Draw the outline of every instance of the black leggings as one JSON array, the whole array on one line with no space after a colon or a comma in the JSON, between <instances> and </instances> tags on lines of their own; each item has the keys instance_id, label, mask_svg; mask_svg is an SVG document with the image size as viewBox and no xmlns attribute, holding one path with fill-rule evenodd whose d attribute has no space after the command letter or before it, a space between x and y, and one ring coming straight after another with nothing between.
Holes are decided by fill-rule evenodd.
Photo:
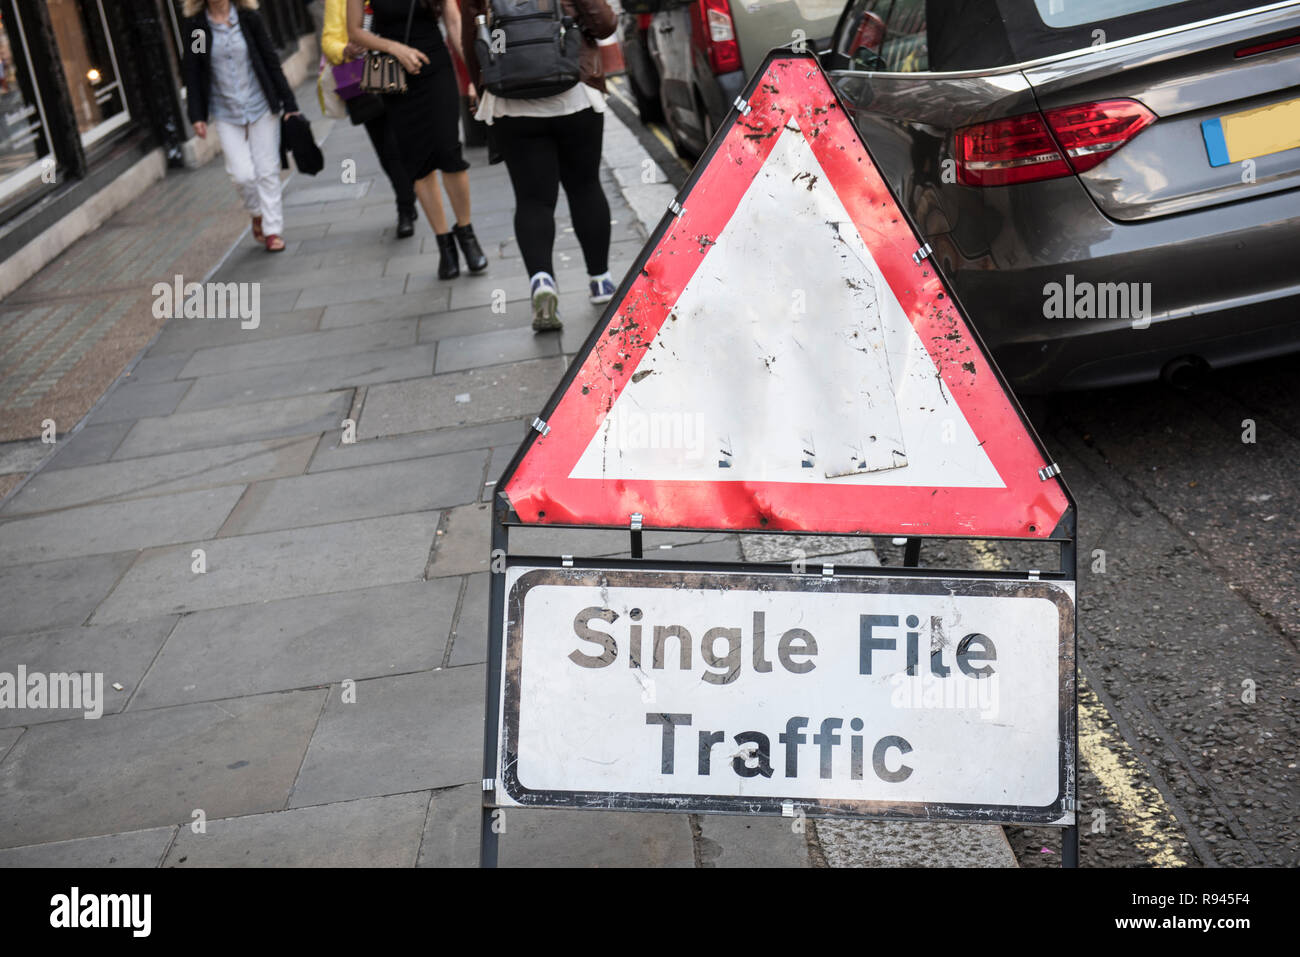
<instances>
[{"instance_id":1,"label":"black leggings","mask_svg":"<svg viewBox=\"0 0 1300 957\"><path fill-rule=\"evenodd\" d=\"M393 188L399 212L415 215L415 207L416 199L411 178L402 164L393 127L386 113L382 113L363 124L381 164Z\"/></svg>"},{"instance_id":2,"label":"black leggings","mask_svg":"<svg viewBox=\"0 0 1300 957\"><path fill-rule=\"evenodd\" d=\"M568 201L574 229L581 246L589 276L607 272L610 237L610 209L599 180L603 116L589 108L576 113L552 117L498 117L493 124L496 143L507 166L516 199L514 227L528 275L544 272L554 275L552 253L555 231L554 215L559 185L563 185Z\"/></svg>"}]
</instances>

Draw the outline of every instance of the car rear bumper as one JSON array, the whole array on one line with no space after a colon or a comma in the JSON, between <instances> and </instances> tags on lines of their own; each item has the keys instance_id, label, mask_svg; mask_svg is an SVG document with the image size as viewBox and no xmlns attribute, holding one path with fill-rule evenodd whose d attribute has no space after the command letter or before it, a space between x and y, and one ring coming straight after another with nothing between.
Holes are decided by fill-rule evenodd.
<instances>
[{"instance_id":1,"label":"car rear bumper","mask_svg":"<svg viewBox=\"0 0 1300 957\"><path fill-rule=\"evenodd\" d=\"M1020 392L1035 393L1110 386L1155 379L1171 360L1194 356L1214 368L1300 350L1300 268L1295 257L1300 247L1300 190L1234 204L1135 224L1118 224L1101 216L1092 205L1054 204L1028 214L1021 195L1016 216L1007 216L984 258L947 264L958 294L1005 375ZM1132 303L1145 303L1146 315L1134 309L1098 315L1070 306L1069 294L1118 286L1132 290Z\"/></svg>"},{"instance_id":2,"label":"car rear bumper","mask_svg":"<svg viewBox=\"0 0 1300 957\"><path fill-rule=\"evenodd\" d=\"M1135 328L1130 324L1109 328L1091 327L1068 336L1037 342L1013 342L991 347L1000 368L1018 391L1029 394L1108 387L1154 380L1167 369L1171 372L1184 360L1219 368L1300 351L1300 286L1290 295L1191 316L1153 320L1148 328Z\"/></svg>"}]
</instances>

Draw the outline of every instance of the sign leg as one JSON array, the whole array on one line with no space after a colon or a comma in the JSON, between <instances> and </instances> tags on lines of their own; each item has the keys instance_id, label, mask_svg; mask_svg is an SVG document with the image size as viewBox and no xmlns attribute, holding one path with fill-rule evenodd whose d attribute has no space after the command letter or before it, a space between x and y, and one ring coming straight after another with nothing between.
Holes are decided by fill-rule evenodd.
<instances>
[{"instance_id":1,"label":"sign leg","mask_svg":"<svg viewBox=\"0 0 1300 957\"><path fill-rule=\"evenodd\" d=\"M505 590L505 569L503 561L508 542L504 508L499 501L494 504L491 539L488 659L487 663L483 760L483 783L480 831L480 867L493 868L497 867L499 836L493 825L498 749L498 731L500 712L500 677L502 662Z\"/></svg>"},{"instance_id":2,"label":"sign leg","mask_svg":"<svg viewBox=\"0 0 1300 957\"><path fill-rule=\"evenodd\" d=\"M480 868L496 868L498 863L499 836L493 828L493 809L485 803L481 811L480 840Z\"/></svg>"},{"instance_id":3,"label":"sign leg","mask_svg":"<svg viewBox=\"0 0 1300 957\"><path fill-rule=\"evenodd\" d=\"M919 567L921 544L921 538L907 538L904 553L904 567Z\"/></svg>"},{"instance_id":4,"label":"sign leg","mask_svg":"<svg viewBox=\"0 0 1300 957\"><path fill-rule=\"evenodd\" d=\"M1077 868L1079 864L1079 833L1078 826L1074 825L1064 829L1062 837L1062 866L1066 868Z\"/></svg>"}]
</instances>

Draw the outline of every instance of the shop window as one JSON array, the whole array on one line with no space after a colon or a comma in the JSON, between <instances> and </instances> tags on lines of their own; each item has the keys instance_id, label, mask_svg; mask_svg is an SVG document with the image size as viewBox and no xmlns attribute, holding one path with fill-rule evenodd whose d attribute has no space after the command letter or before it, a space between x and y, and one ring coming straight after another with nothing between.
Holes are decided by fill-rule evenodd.
<instances>
[{"instance_id":1,"label":"shop window","mask_svg":"<svg viewBox=\"0 0 1300 957\"><path fill-rule=\"evenodd\" d=\"M47 0L48 9L72 102L76 123L84 145L88 146L130 120L112 41L103 10L103 0Z\"/></svg>"},{"instance_id":2,"label":"shop window","mask_svg":"<svg viewBox=\"0 0 1300 957\"><path fill-rule=\"evenodd\" d=\"M11 5L0 6L0 138L0 202L6 202L44 182L51 183L55 180L54 157L36 79L32 70L27 37L20 17Z\"/></svg>"}]
</instances>

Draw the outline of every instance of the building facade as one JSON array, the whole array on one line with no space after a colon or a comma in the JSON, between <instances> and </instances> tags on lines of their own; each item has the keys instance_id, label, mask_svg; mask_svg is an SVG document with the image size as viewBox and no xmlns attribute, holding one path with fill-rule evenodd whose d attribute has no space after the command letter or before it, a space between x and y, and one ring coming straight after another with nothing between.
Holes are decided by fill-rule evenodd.
<instances>
[{"instance_id":1,"label":"building facade","mask_svg":"<svg viewBox=\"0 0 1300 957\"><path fill-rule=\"evenodd\" d=\"M181 79L181 0L0 0L0 263L63 220L149 154L161 150L168 166L181 166L195 151L185 145L194 136L185 115L185 92ZM284 59L298 52L301 39L316 29L305 0L260 0L260 10Z\"/></svg>"}]
</instances>

